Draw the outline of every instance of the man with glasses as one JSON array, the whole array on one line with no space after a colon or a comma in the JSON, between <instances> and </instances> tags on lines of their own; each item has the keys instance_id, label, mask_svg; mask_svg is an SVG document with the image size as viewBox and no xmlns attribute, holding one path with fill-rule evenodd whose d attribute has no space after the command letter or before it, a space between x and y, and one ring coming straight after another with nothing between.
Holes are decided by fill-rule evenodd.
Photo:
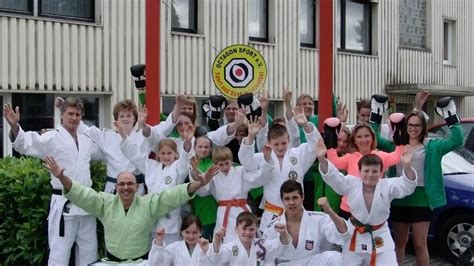
<instances>
[{"instance_id":1,"label":"man with glasses","mask_svg":"<svg viewBox=\"0 0 474 266\"><path fill-rule=\"evenodd\" d=\"M198 189L207 184L217 172L217 170L211 170L200 176L198 181L180 185L158 193L153 193L142 196L136 196L138 186L135 176L129 172L120 173L117 178L116 188L117 195L101 192L97 192L72 180L63 174L65 170L58 165L52 156L45 159L45 165L51 173L59 179L64 187L65 197L78 206L95 216L102 222L104 229L107 260L118 262L144 259L148 257L150 237L150 232L159 218L190 200Z\"/></svg>"}]
</instances>

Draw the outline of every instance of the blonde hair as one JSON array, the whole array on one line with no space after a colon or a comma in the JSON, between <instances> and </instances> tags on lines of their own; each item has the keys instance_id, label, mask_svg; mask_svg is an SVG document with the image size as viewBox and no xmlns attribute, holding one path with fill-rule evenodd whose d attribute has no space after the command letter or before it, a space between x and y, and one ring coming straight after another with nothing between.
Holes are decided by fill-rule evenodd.
<instances>
[{"instance_id":1,"label":"blonde hair","mask_svg":"<svg viewBox=\"0 0 474 266\"><path fill-rule=\"evenodd\" d=\"M357 146L355 143L356 132L360 129L365 128L367 128L372 138L371 150L375 150L377 146L377 141L375 133L368 123L364 122L358 122L353 129L351 134L350 137L353 147L355 150L359 151Z\"/></svg>"},{"instance_id":2,"label":"blonde hair","mask_svg":"<svg viewBox=\"0 0 474 266\"><path fill-rule=\"evenodd\" d=\"M155 152L157 161L159 161L158 154L164 147L168 147L174 151L174 152L178 154L177 148L177 144L172 140L168 138L164 138L166 139L161 140L158 144L154 152Z\"/></svg>"},{"instance_id":3,"label":"blonde hair","mask_svg":"<svg viewBox=\"0 0 474 266\"><path fill-rule=\"evenodd\" d=\"M212 154L212 159L213 163L216 163L227 160L233 161L233 156L231 150L227 147L219 147L215 149Z\"/></svg>"}]
</instances>

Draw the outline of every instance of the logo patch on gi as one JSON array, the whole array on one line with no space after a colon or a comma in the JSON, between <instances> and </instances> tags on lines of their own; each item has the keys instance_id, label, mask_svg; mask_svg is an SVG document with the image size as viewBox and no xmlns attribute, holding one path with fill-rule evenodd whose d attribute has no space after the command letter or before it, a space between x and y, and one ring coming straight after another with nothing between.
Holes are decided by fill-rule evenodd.
<instances>
[{"instance_id":1,"label":"logo patch on gi","mask_svg":"<svg viewBox=\"0 0 474 266\"><path fill-rule=\"evenodd\" d=\"M298 162L296 157L290 157L290 159L289 160L292 165L296 165L297 163Z\"/></svg>"},{"instance_id":2,"label":"logo patch on gi","mask_svg":"<svg viewBox=\"0 0 474 266\"><path fill-rule=\"evenodd\" d=\"M377 237L374 238L375 247L378 248L379 248L383 247L384 243L384 241L382 237L377 236Z\"/></svg>"},{"instance_id":3,"label":"logo patch on gi","mask_svg":"<svg viewBox=\"0 0 474 266\"><path fill-rule=\"evenodd\" d=\"M288 177L290 178L288 179L295 180L298 178L298 175L296 171L290 171Z\"/></svg>"},{"instance_id":4,"label":"logo patch on gi","mask_svg":"<svg viewBox=\"0 0 474 266\"><path fill-rule=\"evenodd\" d=\"M172 180L171 176L166 176L165 179L164 183L167 185L171 184Z\"/></svg>"},{"instance_id":5,"label":"logo patch on gi","mask_svg":"<svg viewBox=\"0 0 474 266\"><path fill-rule=\"evenodd\" d=\"M232 255L234 256L238 256L239 250L238 246L236 245L235 244L232 248Z\"/></svg>"},{"instance_id":6,"label":"logo patch on gi","mask_svg":"<svg viewBox=\"0 0 474 266\"><path fill-rule=\"evenodd\" d=\"M363 244L362 243L361 248L363 251L367 251L367 245Z\"/></svg>"},{"instance_id":7,"label":"logo patch on gi","mask_svg":"<svg viewBox=\"0 0 474 266\"><path fill-rule=\"evenodd\" d=\"M314 241L310 240L306 240L305 247L306 250L312 250L314 247Z\"/></svg>"}]
</instances>

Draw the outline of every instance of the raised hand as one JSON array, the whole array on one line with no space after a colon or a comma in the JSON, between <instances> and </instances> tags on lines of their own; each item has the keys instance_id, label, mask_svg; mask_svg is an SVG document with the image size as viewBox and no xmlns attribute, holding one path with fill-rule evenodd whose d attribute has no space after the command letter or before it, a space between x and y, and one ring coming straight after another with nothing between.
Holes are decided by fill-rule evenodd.
<instances>
[{"instance_id":1,"label":"raised hand","mask_svg":"<svg viewBox=\"0 0 474 266\"><path fill-rule=\"evenodd\" d=\"M182 136L181 136L184 141L187 142L191 141L194 135L194 126L190 126L189 128L184 129L183 133L182 131Z\"/></svg>"},{"instance_id":2,"label":"raised hand","mask_svg":"<svg viewBox=\"0 0 474 266\"><path fill-rule=\"evenodd\" d=\"M260 130L262 127L261 123L258 120L260 119L256 117L250 117L250 120L248 126L248 137L253 139Z\"/></svg>"},{"instance_id":3,"label":"raised hand","mask_svg":"<svg viewBox=\"0 0 474 266\"><path fill-rule=\"evenodd\" d=\"M308 122L308 121L304 113L304 108L301 106L296 106L293 110L293 115L297 124L300 126L303 126L307 124Z\"/></svg>"},{"instance_id":4,"label":"raised hand","mask_svg":"<svg viewBox=\"0 0 474 266\"><path fill-rule=\"evenodd\" d=\"M177 95L175 99L175 111L176 109L178 116L181 112L181 110L182 106L187 104L188 102L188 101L184 95Z\"/></svg>"},{"instance_id":5,"label":"raised hand","mask_svg":"<svg viewBox=\"0 0 474 266\"><path fill-rule=\"evenodd\" d=\"M287 87L285 87L283 93L283 98L285 106L291 108L292 97L292 95L293 97L292 90Z\"/></svg>"},{"instance_id":6,"label":"raised hand","mask_svg":"<svg viewBox=\"0 0 474 266\"><path fill-rule=\"evenodd\" d=\"M197 157L195 156L191 158L190 162L191 166L191 170L192 178L197 181L199 179L199 175L201 174L199 170L198 171L198 167L200 159Z\"/></svg>"},{"instance_id":7,"label":"raised hand","mask_svg":"<svg viewBox=\"0 0 474 266\"><path fill-rule=\"evenodd\" d=\"M326 156L327 152L327 149L324 143L324 140L320 139L319 139L316 144L316 152L317 158L321 158Z\"/></svg>"},{"instance_id":8,"label":"raised hand","mask_svg":"<svg viewBox=\"0 0 474 266\"><path fill-rule=\"evenodd\" d=\"M44 161L43 165L56 177L58 178L62 177L65 170L58 165L55 160L52 156L47 156L42 160Z\"/></svg>"},{"instance_id":9,"label":"raised hand","mask_svg":"<svg viewBox=\"0 0 474 266\"><path fill-rule=\"evenodd\" d=\"M224 236L225 238L226 228L222 227L219 231L216 232L214 236L213 243L216 243L221 244L223 240Z\"/></svg>"},{"instance_id":10,"label":"raised hand","mask_svg":"<svg viewBox=\"0 0 474 266\"><path fill-rule=\"evenodd\" d=\"M266 143L263 147L262 153L263 151L264 158L267 163L269 163L272 159L271 155L272 151L271 147L270 147L267 142L267 145Z\"/></svg>"},{"instance_id":11,"label":"raised hand","mask_svg":"<svg viewBox=\"0 0 474 266\"><path fill-rule=\"evenodd\" d=\"M164 228L158 228L158 230L156 231L154 243L155 243L155 245L162 247L164 245L164 241L165 235L166 233Z\"/></svg>"},{"instance_id":12,"label":"raised hand","mask_svg":"<svg viewBox=\"0 0 474 266\"><path fill-rule=\"evenodd\" d=\"M337 106L336 113L336 117L343 123L345 123L347 121L348 115L348 111L346 105L340 101L338 101Z\"/></svg>"},{"instance_id":13,"label":"raised hand","mask_svg":"<svg viewBox=\"0 0 474 266\"><path fill-rule=\"evenodd\" d=\"M276 223L274 226L275 230L280 234L286 234L287 230L286 224L282 223Z\"/></svg>"},{"instance_id":14,"label":"raised hand","mask_svg":"<svg viewBox=\"0 0 474 266\"><path fill-rule=\"evenodd\" d=\"M198 240L198 243L203 252L206 253L209 247L209 240L202 237Z\"/></svg>"},{"instance_id":15,"label":"raised hand","mask_svg":"<svg viewBox=\"0 0 474 266\"><path fill-rule=\"evenodd\" d=\"M412 155L413 153L413 149L410 145L406 145L404 148L403 153L402 151L401 161L404 166L408 166L411 165Z\"/></svg>"},{"instance_id":16,"label":"raised hand","mask_svg":"<svg viewBox=\"0 0 474 266\"><path fill-rule=\"evenodd\" d=\"M240 108L235 114L234 122L236 123L237 127L245 123L246 119L246 110L242 108Z\"/></svg>"},{"instance_id":17,"label":"raised hand","mask_svg":"<svg viewBox=\"0 0 474 266\"><path fill-rule=\"evenodd\" d=\"M265 90L259 98L260 104L261 109L262 107L262 112L264 112L266 114L268 110L269 102L268 96L266 91Z\"/></svg>"},{"instance_id":18,"label":"raised hand","mask_svg":"<svg viewBox=\"0 0 474 266\"><path fill-rule=\"evenodd\" d=\"M127 137L127 134L125 130L125 129L120 121L114 121L113 125L114 125L117 131L124 141Z\"/></svg>"},{"instance_id":19,"label":"raised hand","mask_svg":"<svg viewBox=\"0 0 474 266\"><path fill-rule=\"evenodd\" d=\"M324 212L326 212L330 210L330 207L327 197L322 197L317 200L317 204L322 208Z\"/></svg>"},{"instance_id":20,"label":"raised hand","mask_svg":"<svg viewBox=\"0 0 474 266\"><path fill-rule=\"evenodd\" d=\"M61 109L65 101L62 97L56 96L55 99L54 104L56 108Z\"/></svg>"},{"instance_id":21,"label":"raised hand","mask_svg":"<svg viewBox=\"0 0 474 266\"><path fill-rule=\"evenodd\" d=\"M148 111L146 107L144 106L138 108L138 115L137 124L139 129L141 129L145 126L147 119L148 115Z\"/></svg>"},{"instance_id":22,"label":"raised hand","mask_svg":"<svg viewBox=\"0 0 474 266\"><path fill-rule=\"evenodd\" d=\"M20 114L18 105L17 107L16 105L15 110L13 110L12 105L11 107L10 103L5 103L3 111L4 112L4 116L7 121L12 129L13 131L14 129L18 130L18 125L20 118Z\"/></svg>"},{"instance_id":23,"label":"raised hand","mask_svg":"<svg viewBox=\"0 0 474 266\"><path fill-rule=\"evenodd\" d=\"M421 111L423 106L427 100L430 95L430 92L428 91L429 90L423 89L417 93L415 97L415 108L420 111Z\"/></svg>"}]
</instances>

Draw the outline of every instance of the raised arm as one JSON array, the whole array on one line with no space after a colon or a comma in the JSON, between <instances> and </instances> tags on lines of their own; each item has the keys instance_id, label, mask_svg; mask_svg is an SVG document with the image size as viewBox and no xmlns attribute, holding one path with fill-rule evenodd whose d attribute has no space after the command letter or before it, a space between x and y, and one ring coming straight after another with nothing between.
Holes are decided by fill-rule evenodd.
<instances>
[{"instance_id":1,"label":"raised arm","mask_svg":"<svg viewBox=\"0 0 474 266\"><path fill-rule=\"evenodd\" d=\"M103 213L104 198L101 195L103 194L98 193L91 188L83 186L81 184L74 182L68 177L64 175L65 169L60 167L56 162L54 158L47 155L44 160L44 165L53 175L59 179L67 193L65 195L72 203L83 209L89 213L95 216L100 218Z\"/></svg>"},{"instance_id":2,"label":"raised arm","mask_svg":"<svg viewBox=\"0 0 474 266\"><path fill-rule=\"evenodd\" d=\"M390 185L389 198L391 199L398 198L402 198L413 193L416 187L417 182L416 181L417 177L417 173L411 165L412 155L412 149L408 144L404 149L401 160L403 167L403 176L396 178L390 178L386 180Z\"/></svg>"},{"instance_id":3,"label":"raised arm","mask_svg":"<svg viewBox=\"0 0 474 266\"><path fill-rule=\"evenodd\" d=\"M325 157L327 151L323 140L319 140L317 146L316 152L319 162L319 170L323 179L326 183L330 185L333 190L339 194L344 195L349 192L349 184L350 178L341 174L335 167L333 164L328 161Z\"/></svg>"},{"instance_id":4,"label":"raised arm","mask_svg":"<svg viewBox=\"0 0 474 266\"><path fill-rule=\"evenodd\" d=\"M334 211L330 206L327 198L326 197L322 197L317 200L318 205L322 208L325 213L328 214L332 221L336 227L337 231L341 234L345 234L348 230L346 223L346 220L345 220L337 214Z\"/></svg>"}]
</instances>

